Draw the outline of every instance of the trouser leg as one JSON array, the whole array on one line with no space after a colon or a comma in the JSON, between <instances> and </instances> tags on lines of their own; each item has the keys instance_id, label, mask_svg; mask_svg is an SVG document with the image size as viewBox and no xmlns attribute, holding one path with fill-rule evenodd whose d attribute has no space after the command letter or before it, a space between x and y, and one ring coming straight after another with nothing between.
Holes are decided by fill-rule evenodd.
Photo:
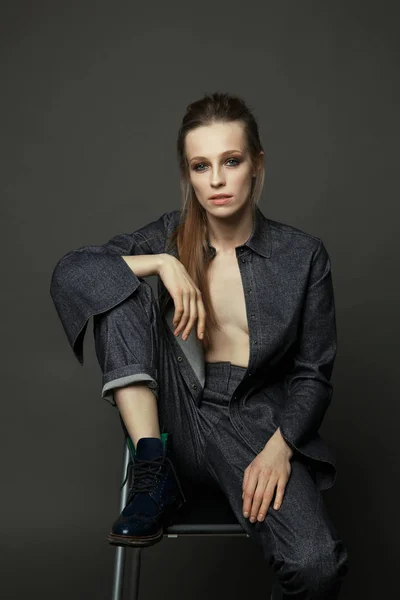
<instances>
[{"instance_id":1,"label":"trouser leg","mask_svg":"<svg viewBox=\"0 0 400 600\"><path fill-rule=\"evenodd\" d=\"M167 432L172 440L173 453L177 470L186 480L193 480L197 483L210 476L203 468L204 441L210 431L211 423L203 417L192 398L180 373L165 330L168 326L162 317L153 291L150 285L143 281L134 293L125 300L108 311L95 316L93 321L96 353L102 372L102 397L115 406L114 393L116 388L137 383L146 383L157 398L160 432Z\"/></svg>"},{"instance_id":2,"label":"trouser leg","mask_svg":"<svg viewBox=\"0 0 400 600\"><path fill-rule=\"evenodd\" d=\"M283 593L282 599L305 600L337 599L344 577L348 570L348 556L346 547L338 535L327 512L322 496L305 462L296 457L291 460L291 473L287 483L281 508L277 511L273 509L273 499L269 507L264 521L252 523L243 516L242 484L246 468L256 456L253 450L237 433L230 419L228 406L230 398L239 380L235 374L240 372L240 368L233 365L231 369L232 375L227 389L225 379L214 376L220 367L207 364L207 382L212 381L212 385L207 387L205 393L210 399L214 395L216 400L225 394L225 409L220 411L220 418L207 440L204 459L215 482L226 496L239 522L254 541L261 546L265 558L270 565Z\"/></svg>"}]
</instances>

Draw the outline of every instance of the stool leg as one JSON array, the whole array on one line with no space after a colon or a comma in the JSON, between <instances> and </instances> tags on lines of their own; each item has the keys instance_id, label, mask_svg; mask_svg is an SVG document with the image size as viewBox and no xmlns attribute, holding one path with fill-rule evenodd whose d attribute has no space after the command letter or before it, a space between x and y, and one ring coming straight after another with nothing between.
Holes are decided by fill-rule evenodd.
<instances>
[{"instance_id":1,"label":"stool leg","mask_svg":"<svg viewBox=\"0 0 400 600\"><path fill-rule=\"evenodd\" d=\"M137 547L131 549L132 553L131 570L131 584L130 588L129 600L139 600L139 582L140 578L141 558L141 552L142 548Z\"/></svg>"},{"instance_id":2,"label":"stool leg","mask_svg":"<svg viewBox=\"0 0 400 600\"><path fill-rule=\"evenodd\" d=\"M123 581L124 577L125 557L125 548L120 546L121 547L117 547L116 551L114 567L114 575L112 593L112 600L122 600L123 594Z\"/></svg>"},{"instance_id":3,"label":"stool leg","mask_svg":"<svg viewBox=\"0 0 400 600\"><path fill-rule=\"evenodd\" d=\"M271 600L281 600L282 598L282 592L281 588L279 584L276 580L273 580L273 583L271 591Z\"/></svg>"},{"instance_id":4,"label":"stool leg","mask_svg":"<svg viewBox=\"0 0 400 600\"><path fill-rule=\"evenodd\" d=\"M116 553L114 567L114 572L112 594L112 600L122 600L123 594L124 573L125 561L125 554L126 548L122 546L118 546L116 549ZM122 483L124 482L130 457L129 449L126 437L125 436L124 443L123 470L122 477ZM129 477L127 477L125 483L122 488L120 499L120 511L121 513L127 503L127 499L129 487Z\"/></svg>"}]
</instances>

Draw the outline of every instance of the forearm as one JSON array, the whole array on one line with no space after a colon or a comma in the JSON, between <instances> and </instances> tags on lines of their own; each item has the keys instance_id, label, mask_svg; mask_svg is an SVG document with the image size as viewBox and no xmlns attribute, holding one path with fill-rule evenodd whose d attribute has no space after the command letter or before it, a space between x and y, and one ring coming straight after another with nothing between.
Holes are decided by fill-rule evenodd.
<instances>
[{"instance_id":1,"label":"forearm","mask_svg":"<svg viewBox=\"0 0 400 600\"><path fill-rule=\"evenodd\" d=\"M333 391L332 385L327 377L323 378L321 368L319 374L320 380L313 379L303 380L300 378L289 387L289 391L285 406L280 417L280 426L283 434L295 447L299 447L317 435L332 399Z\"/></svg>"},{"instance_id":2,"label":"forearm","mask_svg":"<svg viewBox=\"0 0 400 600\"><path fill-rule=\"evenodd\" d=\"M293 363L285 378L286 382L286 399L279 418L280 429L285 440L296 449L317 435L331 401L333 390L331 379L337 348L335 307L332 277L329 255L321 242L312 266L301 320Z\"/></svg>"},{"instance_id":3,"label":"forearm","mask_svg":"<svg viewBox=\"0 0 400 600\"><path fill-rule=\"evenodd\" d=\"M71 346L79 362L83 365L83 340L89 319L114 307L134 293L140 284L140 278L157 272L164 248L170 214L166 212L156 220L131 233L119 233L103 245L85 245L64 254L54 267L50 284L50 294ZM163 253L164 257L173 258Z\"/></svg>"},{"instance_id":4,"label":"forearm","mask_svg":"<svg viewBox=\"0 0 400 600\"><path fill-rule=\"evenodd\" d=\"M157 275L161 267L164 263L168 255L163 253L161 254L133 255L126 255L122 257L137 277L143 278L152 275Z\"/></svg>"},{"instance_id":5,"label":"forearm","mask_svg":"<svg viewBox=\"0 0 400 600\"><path fill-rule=\"evenodd\" d=\"M115 306L130 296L139 287L141 278L151 274L157 274L159 266L166 260L173 258L166 254L128 255L120 255L115 252L106 251L101 247L90 246L82 248L67 254L58 262L53 272L50 288L51 295L71 346L79 362L83 366L83 339L88 321L90 317L104 312Z\"/></svg>"}]
</instances>

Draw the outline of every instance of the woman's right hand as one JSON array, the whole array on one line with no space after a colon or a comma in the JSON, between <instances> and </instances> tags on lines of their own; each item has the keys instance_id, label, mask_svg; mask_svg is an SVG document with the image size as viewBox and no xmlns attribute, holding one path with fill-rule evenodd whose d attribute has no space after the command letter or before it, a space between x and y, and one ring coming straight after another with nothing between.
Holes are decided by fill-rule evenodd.
<instances>
[{"instance_id":1,"label":"woman's right hand","mask_svg":"<svg viewBox=\"0 0 400 600\"><path fill-rule=\"evenodd\" d=\"M169 292L174 302L175 308L173 323L176 328L173 334L177 336L183 329L182 339L186 340L197 318L197 334L200 340L204 336L205 320L206 314L202 299L201 292L195 284L186 269L178 259L173 256L167 254L163 254L163 259L159 268L158 274L162 280L164 285Z\"/></svg>"}]
</instances>

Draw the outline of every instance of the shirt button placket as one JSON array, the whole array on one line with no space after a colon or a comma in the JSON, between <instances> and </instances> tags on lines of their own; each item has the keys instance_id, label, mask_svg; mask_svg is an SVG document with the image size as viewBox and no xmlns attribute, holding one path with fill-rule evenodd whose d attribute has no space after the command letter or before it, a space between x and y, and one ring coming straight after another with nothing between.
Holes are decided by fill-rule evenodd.
<instances>
[{"instance_id":1,"label":"shirt button placket","mask_svg":"<svg viewBox=\"0 0 400 600\"><path fill-rule=\"evenodd\" d=\"M238 428L241 432L244 429L239 416L237 413L238 413L238 407L235 406L234 411L234 419L236 416L236 420L235 421ZM232 400L235 402L237 401L237 396L233 396Z\"/></svg>"},{"instance_id":2,"label":"shirt button placket","mask_svg":"<svg viewBox=\"0 0 400 600\"><path fill-rule=\"evenodd\" d=\"M238 406L236 405L235 404L234 410L234 414L237 418L236 419L236 423L239 430L243 433L244 431L244 427L240 419ZM245 287L245 292L249 295L251 295L252 291L252 287ZM251 312L250 316L253 321L256 317L256 312ZM240 251L241 255L243 253L245 249L240 247ZM246 263L246 259L242 257L241 260L242 263ZM232 400L237 402L237 396L234 396ZM249 373L248 372L247 377L248 379L252 374L253 373ZM253 345L257 345L257 340L253 341Z\"/></svg>"}]
</instances>

